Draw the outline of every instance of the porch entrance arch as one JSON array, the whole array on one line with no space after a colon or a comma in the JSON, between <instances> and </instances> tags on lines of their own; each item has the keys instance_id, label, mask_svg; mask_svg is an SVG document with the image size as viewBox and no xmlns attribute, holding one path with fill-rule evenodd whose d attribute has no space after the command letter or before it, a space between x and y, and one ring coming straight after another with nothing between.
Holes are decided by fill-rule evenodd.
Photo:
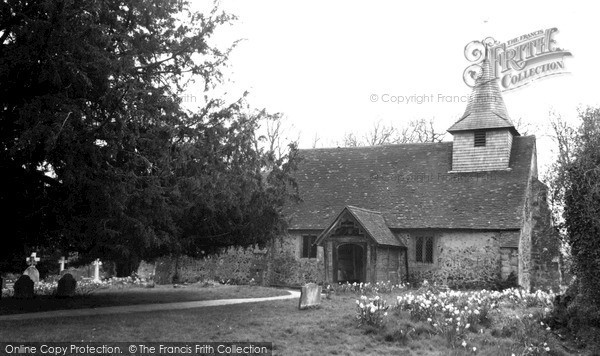
<instances>
[{"instance_id":1,"label":"porch entrance arch","mask_svg":"<svg viewBox=\"0 0 600 356\"><path fill-rule=\"evenodd\" d=\"M358 282L356 283L365 282L366 273L365 266L366 253L365 249L362 245L351 243L346 243L337 246L337 269L337 281L343 283L347 282L351 283Z\"/></svg>"}]
</instances>

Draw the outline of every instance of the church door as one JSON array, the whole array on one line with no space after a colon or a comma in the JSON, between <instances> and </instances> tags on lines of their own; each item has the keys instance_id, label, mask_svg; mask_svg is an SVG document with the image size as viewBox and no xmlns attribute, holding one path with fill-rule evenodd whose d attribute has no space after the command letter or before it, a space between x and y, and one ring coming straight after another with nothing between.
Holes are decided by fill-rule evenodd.
<instances>
[{"instance_id":1,"label":"church door","mask_svg":"<svg viewBox=\"0 0 600 356\"><path fill-rule=\"evenodd\" d=\"M364 269L365 252L363 247L357 244L344 244L337 247L337 281L343 283L347 282L351 283L358 282L356 283L365 282L365 267Z\"/></svg>"}]
</instances>

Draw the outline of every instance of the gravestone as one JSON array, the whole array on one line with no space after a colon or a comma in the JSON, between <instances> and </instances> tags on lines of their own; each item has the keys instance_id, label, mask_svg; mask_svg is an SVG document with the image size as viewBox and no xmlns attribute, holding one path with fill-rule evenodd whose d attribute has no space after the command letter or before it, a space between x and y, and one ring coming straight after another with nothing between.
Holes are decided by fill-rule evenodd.
<instances>
[{"instance_id":1,"label":"gravestone","mask_svg":"<svg viewBox=\"0 0 600 356\"><path fill-rule=\"evenodd\" d=\"M26 260L29 265L29 267L25 270L23 274L29 276L31 280L35 283L39 283L39 272L35 266L40 260L39 256L38 258L36 252L32 252L31 256L27 258L26 259Z\"/></svg>"},{"instance_id":2,"label":"gravestone","mask_svg":"<svg viewBox=\"0 0 600 356\"><path fill-rule=\"evenodd\" d=\"M321 302L321 295L322 287L314 283L309 283L302 287L301 294L299 302L299 309L301 310L306 309L312 307L318 307Z\"/></svg>"},{"instance_id":3,"label":"gravestone","mask_svg":"<svg viewBox=\"0 0 600 356\"><path fill-rule=\"evenodd\" d=\"M73 276L69 273L67 273L62 276L58 282L57 290L56 291L56 296L61 298L68 297L74 297L75 293L77 282Z\"/></svg>"},{"instance_id":4,"label":"gravestone","mask_svg":"<svg viewBox=\"0 0 600 356\"><path fill-rule=\"evenodd\" d=\"M97 259L93 262L94 268L95 266L94 272L94 276L93 281L96 282L100 282L100 267L102 264L102 262L98 259Z\"/></svg>"},{"instance_id":5,"label":"gravestone","mask_svg":"<svg viewBox=\"0 0 600 356\"><path fill-rule=\"evenodd\" d=\"M32 282L36 283L39 282L39 272L35 266L29 266L23 273L23 275L29 276L32 281Z\"/></svg>"},{"instance_id":6,"label":"gravestone","mask_svg":"<svg viewBox=\"0 0 600 356\"><path fill-rule=\"evenodd\" d=\"M28 299L33 298L34 294L34 283L28 275L21 275L14 285L14 297L21 299Z\"/></svg>"},{"instance_id":7,"label":"gravestone","mask_svg":"<svg viewBox=\"0 0 600 356\"><path fill-rule=\"evenodd\" d=\"M58 260L59 266L59 273L63 271L65 268L65 263L67 262L64 256L63 255L59 261Z\"/></svg>"}]
</instances>

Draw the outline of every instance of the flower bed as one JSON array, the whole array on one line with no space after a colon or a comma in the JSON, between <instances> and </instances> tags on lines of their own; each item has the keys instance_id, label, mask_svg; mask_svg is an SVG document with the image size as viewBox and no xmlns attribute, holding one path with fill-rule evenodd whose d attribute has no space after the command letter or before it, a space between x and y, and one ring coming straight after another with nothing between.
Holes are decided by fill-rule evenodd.
<instances>
[{"instance_id":1,"label":"flower bed","mask_svg":"<svg viewBox=\"0 0 600 356\"><path fill-rule=\"evenodd\" d=\"M373 298L368 298L364 296L361 296L361 299L356 301L357 307L357 313L356 317L358 321L359 326L364 325L368 325L376 327L382 327L384 324L384 318L388 315L387 311L389 307L386 301L378 296L376 296Z\"/></svg>"},{"instance_id":2,"label":"flower bed","mask_svg":"<svg viewBox=\"0 0 600 356\"><path fill-rule=\"evenodd\" d=\"M470 335L483 334L486 329L494 330L494 333L516 338L528 352L546 352L550 349L547 343L550 327L543 322L551 311L555 294L539 291L528 293L519 289L511 288L501 292L484 290L476 291L465 291L443 290L425 283L419 290L406 290L396 297L396 301L391 309L393 317L388 317L388 306L378 295L370 298L362 294L357 301L357 317L360 325L371 325L380 329L387 324L397 332L397 326L404 323L402 319L407 317L414 322L423 323L430 334L442 336L451 347L476 348L469 343ZM342 288L355 292L373 291L376 295L379 290L372 286L349 285ZM529 310L535 308L534 312L519 316L519 311ZM404 337L413 330L403 330ZM493 322L498 322L493 329ZM403 290L394 288L395 292Z\"/></svg>"},{"instance_id":3,"label":"flower bed","mask_svg":"<svg viewBox=\"0 0 600 356\"><path fill-rule=\"evenodd\" d=\"M369 283L340 283L337 285L328 285L325 290L332 290L333 292L338 294L353 293L364 295L365 294L388 294L404 290L408 290L409 285L402 283L398 284L394 284L389 281L385 282Z\"/></svg>"}]
</instances>

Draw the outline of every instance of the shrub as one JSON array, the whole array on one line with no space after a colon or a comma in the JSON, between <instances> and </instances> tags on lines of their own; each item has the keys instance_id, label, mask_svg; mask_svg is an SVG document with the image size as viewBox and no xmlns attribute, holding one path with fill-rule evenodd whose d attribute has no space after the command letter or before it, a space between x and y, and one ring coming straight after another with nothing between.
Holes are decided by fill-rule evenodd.
<instances>
[{"instance_id":1,"label":"shrub","mask_svg":"<svg viewBox=\"0 0 600 356\"><path fill-rule=\"evenodd\" d=\"M309 282L319 283L323 282L322 266L315 259L297 259L295 255L288 251L284 251L275 255L269 263L268 274L267 279L270 284L281 285L303 285Z\"/></svg>"},{"instance_id":2,"label":"shrub","mask_svg":"<svg viewBox=\"0 0 600 356\"><path fill-rule=\"evenodd\" d=\"M154 281L158 284L185 283L194 283L209 280L216 280L222 283L233 284L247 284L252 280L258 284L263 283L262 273L266 268L266 254L256 253L251 249L231 248L218 255L212 255L201 258L194 258L187 256L161 258L156 261L156 268L154 277Z\"/></svg>"},{"instance_id":3,"label":"shrub","mask_svg":"<svg viewBox=\"0 0 600 356\"><path fill-rule=\"evenodd\" d=\"M102 283L98 283L90 280L83 280L78 282L76 288L75 293L78 295L82 296L86 296L90 294L99 289L106 288L108 287L106 282Z\"/></svg>"}]
</instances>

